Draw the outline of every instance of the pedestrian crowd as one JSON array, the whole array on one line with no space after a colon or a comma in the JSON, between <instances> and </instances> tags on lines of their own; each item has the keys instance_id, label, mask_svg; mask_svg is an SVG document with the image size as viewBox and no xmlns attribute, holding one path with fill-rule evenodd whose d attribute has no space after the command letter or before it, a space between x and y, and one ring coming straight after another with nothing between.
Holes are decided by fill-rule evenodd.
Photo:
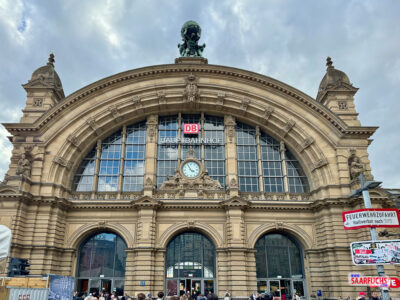
<instances>
[{"instance_id":1,"label":"pedestrian crowd","mask_svg":"<svg viewBox=\"0 0 400 300\"><path fill-rule=\"evenodd\" d=\"M194 291L193 293L181 291L180 296L176 295L165 297L163 292L159 292L157 296L157 300L219 300L217 295L211 289L205 297L200 291ZM74 295L73 300L133 300L133 297L128 296L126 293L122 296L117 296L116 292L110 293L105 292L97 294L98 293L90 293L88 294L75 292ZM298 293L294 293L291 299L289 299L284 295L279 296L278 292L266 291L263 293L256 293L255 290L249 298L250 300L300 300L300 296ZM360 292L356 300L381 300L382 298L378 296L378 292L372 292L371 297L367 297L367 294L364 292ZM151 294L147 294L147 296L143 293L139 293L137 296L137 300L152 300L153 298ZM231 295L229 291L226 291L223 300L231 300ZM349 300L352 298L348 297L344 299ZM340 299L343 299L341 296Z\"/></svg>"}]
</instances>

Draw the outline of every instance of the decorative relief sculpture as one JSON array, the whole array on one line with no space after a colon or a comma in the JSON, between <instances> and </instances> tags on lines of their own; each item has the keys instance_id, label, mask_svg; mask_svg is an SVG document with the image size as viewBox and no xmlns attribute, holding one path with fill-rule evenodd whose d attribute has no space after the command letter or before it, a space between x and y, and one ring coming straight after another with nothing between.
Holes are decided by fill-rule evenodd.
<instances>
[{"instance_id":1,"label":"decorative relief sculpture","mask_svg":"<svg viewBox=\"0 0 400 300\"><path fill-rule=\"evenodd\" d=\"M305 138L301 143L299 151L302 152L307 148L313 144L314 143L314 139L313 138L309 136L310 137Z\"/></svg>"},{"instance_id":2,"label":"decorative relief sculpture","mask_svg":"<svg viewBox=\"0 0 400 300\"><path fill-rule=\"evenodd\" d=\"M284 131L283 137L285 137L294 126L297 123L294 120L290 119L286 122L286 123L283 128L283 133Z\"/></svg>"},{"instance_id":3,"label":"decorative relief sculpture","mask_svg":"<svg viewBox=\"0 0 400 300\"><path fill-rule=\"evenodd\" d=\"M132 100L132 101L134 108L138 114L143 114L144 112L142 101L140 97L138 96L134 96Z\"/></svg>"},{"instance_id":4,"label":"decorative relief sculpture","mask_svg":"<svg viewBox=\"0 0 400 300\"><path fill-rule=\"evenodd\" d=\"M271 116L274 111L274 108L269 106L264 110L264 115L265 123L267 123Z\"/></svg>"},{"instance_id":5,"label":"decorative relief sculpture","mask_svg":"<svg viewBox=\"0 0 400 300\"><path fill-rule=\"evenodd\" d=\"M55 156L53 161L66 168L69 169L72 167L72 162L67 160L64 158L60 156Z\"/></svg>"},{"instance_id":6,"label":"decorative relief sculpture","mask_svg":"<svg viewBox=\"0 0 400 300\"><path fill-rule=\"evenodd\" d=\"M206 45L204 44L199 47L198 42L201 36L201 28L197 22L193 21L188 21L181 27L181 33L183 44L178 44L179 51L182 57L202 57L202 53Z\"/></svg>"},{"instance_id":7,"label":"decorative relief sculpture","mask_svg":"<svg viewBox=\"0 0 400 300\"><path fill-rule=\"evenodd\" d=\"M67 138L67 141L77 148L80 152L81 150L81 148L80 147L78 138L72 134L69 134Z\"/></svg>"},{"instance_id":8,"label":"decorative relief sculpture","mask_svg":"<svg viewBox=\"0 0 400 300\"><path fill-rule=\"evenodd\" d=\"M121 122L122 120L122 118L116 106L117 105L111 105L108 107L108 111L109 111L116 122Z\"/></svg>"},{"instance_id":9,"label":"decorative relief sculpture","mask_svg":"<svg viewBox=\"0 0 400 300\"><path fill-rule=\"evenodd\" d=\"M97 124L94 118L92 117L91 117L86 120L88 121L86 121L90 128L98 135L100 135L102 131L97 125Z\"/></svg>"},{"instance_id":10,"label":"decorative relief sculpture","mask_svg":"<svg viewBox=\"0 0 400 300\"><path fill-rule=\"evenodd\" d=\"M226 93L221 91L222 92L218 92L216 106L217 104L217 110L221 111L224 104L224 101L226 97Z\"/></svg>"},{"instance_id":11,"label":"decorative relief sculpture","mask_svg":"<svg viewBox=\"0 0 400 300\"><path fill-rule=\"evenodd\" d=\"M18 161L16 172L17 175L21 175L29 178L31 174L32 165L31 161L27 158L25 153L23 153Z\"/></svg>"},{"instance_id":12,"label":"decorative relief sculpture","mask_svg":"<svg viewBox=\"0 0 400 300\"><path fill-rule=\"evenodd\" d=\"M159 105L167 104L166 103L166 95L165 91L158 91L157 94L158 99L159 103Z\"/></svg>"},{"instance_id":13,"label":"decorative relief sculpture","mask_svg":"<svg viewBox=\"0 0 400 300\"><path fill-rule=\"evenodd\" d=\"M241 102L241 108L240 106L241 112L241 114L244 115L247 111L250 101L249 99L243 98Z\"/></svg>"},{"instance_id":14,"label":"decorative relief sculpture","mask_svg":"<svg viewBox=\"0 0 400 300\"><path fill-rule=\"evenodd\" d=\"M187 77L186 82L186 87L184 93L184 101L187 102L191 103L196 102L199 98L199 91L197 85L197 77L192 74L191 74Z\"/></svg>"}]
</instances>

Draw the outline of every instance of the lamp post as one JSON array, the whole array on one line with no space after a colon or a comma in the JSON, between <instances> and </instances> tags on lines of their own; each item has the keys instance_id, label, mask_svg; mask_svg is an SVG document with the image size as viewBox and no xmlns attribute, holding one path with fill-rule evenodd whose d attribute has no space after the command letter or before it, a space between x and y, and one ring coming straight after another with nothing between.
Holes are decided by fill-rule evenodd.
<instances>
[{"instance_id":1,"label":"lamp post","mask_svg":"<svg viewBox=\"0 0 400 300\"><path fill-rule=\"evenodd\" d=\"M350 197L357 197L361 195L362 193L365 208L372 208L371 206L371 202L369 193L369 189L372 189L377 187L383 182L371 181L365 182L364 176L362 172L361 172L359 176L361 185L361 188L354 191L350 194ZM370 227L370 231L372 242L378 241L378 237L377 233L376 228ZM381 289L382 300L390 300L388 289L384 289L383 287L379 288ZM380 277L384 277L385 276L384 267L383 265L377 265L378 276Z\"/></svg>"}]
</instances>

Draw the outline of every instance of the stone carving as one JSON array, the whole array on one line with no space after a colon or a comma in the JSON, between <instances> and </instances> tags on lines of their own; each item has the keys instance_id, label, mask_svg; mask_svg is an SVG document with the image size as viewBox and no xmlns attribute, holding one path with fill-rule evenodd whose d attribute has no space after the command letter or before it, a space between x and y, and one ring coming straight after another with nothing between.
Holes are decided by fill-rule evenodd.
<instances>
[{"instance_id":1,"label":"stone carving","mask_svg":"<svg viewBox=\"0 0 400 300\"><path fill-rule=\"evenodd\" d=\"M143 114L144 112L142 101L140 97L138 96L134 96L132 100L133 105L135 110L136 110L137 114Z\"/></svg>"},{"instance_id":2,"label":"stone carving","mask_svg":"<svg viewBox=\"0 0 400 300\"><path fill-rule=\"evenodd\" d=\"M43 105L43 99L41 98L35 98L33 104L34 107L42 107Z\"/></svg>"},{"instance_id":3,"label":"stone carving","mask_svg":"<svg viewBox=\"0 0 400 300\"><path fill-rule=\"evenodd\" d=\"M264 117L265 123L267 123L271 116L274 111L274 108L269 106L270 107L267 107L264 111Z\"/></svg>"},{"instance_id":4,"label":"stone carving","mask_svg":"<svg viewBox=\"0 0 400 300\"><path fill-rule=\"evenodd\" d=\"M89 117L91 118L88 118L86 122L89 126L96 134L96 135L100 135L102 132L102 131L98 126L94 118L93 117Z\"/></svg>"},{"instance_id":5,"label":"stone carving","mask_svg":"<svg viewBox=\"0 0 400 300\"><path fill-rule=\"evenodd\" d=\"M314 162L313 166L313 170L320 168L326 165L328 165L329 162L328 161L326 158L322 158L320 159L315 162Z\"/></svg>"},{"instance_id":6,"label":"stone carving","mask_svg":"<svg viewBox=\"0 0 400 300\"><path fill-rule=\"evenodd\" d=\"M30 177L31 173L32 165L31 161L27 158L25 153L23 153L18 161L16 172L17 175L21 175L26 177Z\"/></svg>"},{"instance_id":7,"label":"stone carving","mask_svg":"<svg viewBox=\"0 0 400 300\"><path fill-rule=\"evenodd\" d=\"M285 124L283 128L283 133L284 131L283 137L285 137L294 126L296 122L293 119L289 119Z\"/></svg>"},{"instance_id":8,"label":"stone carving","mask_svg":"<svg viewBox=\"0 0 400 300\"><path fill-rule=\"evenodd\" d=\"M107 227L107 222L105 221L100 221L97 223L97 227L103 229Z\"/></svg>"},{"instance_id":9,"label":"stone carving","mask_svg":"<svg viewBox=\"0 0 400 300\"><path fill-rule=\"evenodd\" d=\"M201 28L197 22L193 21L188 21L181 27L181 33L183 44L178 44L179 51L182 57L202 57L202 53L206 45L204 44L199 47L198 42L201 36Z\"/></svg>"},{"instance_id":10,"label":"stone carving","mask_svg":"<svg viewBox=\"0 0 400 300\"><path fill-rule=\"evenodd\" d=\"M281 141L280 144L280 150L281 152L285 152L286 150L286 149L285 145L283 141Z\"/></svg>"},{"instance_id":11,"label":"stone carving","mask_svg":"<svg viewBox=\"0 0 400 300\"><path fill-rule=\"evenodd\" d=\"M163 105L166 104L166 95L165 91L158 91L157 94L158 99L159 103L159 105Z\"/></svg>"},{"instance_id":12,"label":"stone carving","mask_svg":"<svg viewBox=\"0 0 400 300\"><path fill-rule=\"evenodd\" d=\"M354 154L353 154L349 157L348 162L349 169L350 175L350 179L353 180L357 179L361 173L362 174L365 170L365 168L364 164L362 164L359 157L358 157Z\"/></svg>"},{"instance_id":13,"label":"stone carving","mask_svg":"<svg viewBox=\"0 0 400 300\"><path fill-rule=\"evenodd\" d=\"M224 92L218 92L216 106L217 104L217 109L218 111L222 110L223 104L224 106L224 102L226 95L226 93Z\"/></svg>"},{"instance_id":14,"label":"stone carving","mask_svg":"<svg viewBox=\"0 0 400 300\"><path fill-rule=\"evenodd\" d=\"M160 188L160 190L179 190L183 191L188 190L218 190L222 189L221 185L218 180L213 180L208 174L208 170L203 170L202 174L198 178L194 179L188 179L182 176L178 169L176 169L173 176L168 177L169 180L164 182Z\"/></svg>"},{"instance_id":15,"label":"stone carving","mask_svg":"<svg viewBox=\"0 0 400 300\"><path fill-rule=\"evenodd\" d=\"M230 188L237 188L238 186L237 180L234 178L233 177L230 181Z\"/></svg>"},{"instance_id":16,"label":"stone carving","mask_svg":"<svg viewBox=\"0 0 400 300\"><path fill-rule=\"evenodd\" d=\"M224 121L226 133L228 141L228 142L232 143L234 139L235 135L235 129L236 123L233 117L234 116L228 115L224 117Z\"/></svg>"},{"instance_id":17,"label":"stone carving","mask_svg":"<svg viewBox=\"0 0 400 300\"><path fill-rule=\"evenodd\" d=\"M196 102L199 98L199 91L197 85L197 77L192 74L191 74L187 77L186 81L186 85L184 93L184 101L187 102L191 103Z\"/></svg>"},{"instance_id":18,"label":"stone carving","mask_svg":"<svg viewBox=\"0 0 400 300\"><path fill-rule=\"evenodd\" d=\"M155 142L156 130L156 125L152 124L151 125L147 125L147 135L149 139L150 142L153 143Z\"/></svg>"},{"instance_id":19,"label":"stone carving","mask_svg":"<svg viewBox=\"0 0 400 300\"><path fill-rule=\"evenodd\" d=\"M122 120L122 118L116 106L117 105L112 105L108 107L108 111L112 114L113 117L116 122L121 122Z\"/></svg>"},{"instance_id":20,"label":"stone carving","mask_svg":"<svg viewBox=\"0 0 400 300\"><path fill-rule=\"evenodd\" d=\"M66 169L70 169L72 166L72 162L67 160L64 158L60 156L55 156L53 161L56 163L57 163L62 166L68 168Z\"/></svg>"},{"instance_id":21,"label":"stone carving","mask_svg":"<svg viewBox=\"0 0 400 300\"><path fill-rule=\"evenodd\" d=\"M305 138L301 143L299 151L302 152L307 148L314 143L314 139L313 138L309 136L310 137Z\"/></svg>"},{"instance_id":22,"label":"stone carving","mask_svg":"<svg viewBox=\"0 0 400 300\"><path fill-rule=\"evenodd\" d=\"M244 115L247 111L250 101L249 99L243 98L241 102L241 108L240 106L241 112L241 114Z\"/></svg>"},{"instance_id":23,"label":"stone carving","mask_svg":"<svg viewBox=\"0 0 400 300\"><path fill-rule=\"evenodd\" d=\"M79 143L78 138L72 134L69 134L67 138L67 141L77 148L80 152L81 150Z\"/></svg>"},{"instance_id":24,"label":"stone carving","mask_svg":"<svg viewBox=\"0 0 400 300\"><path fill-rule=\"evenodd\" d=\"M149 187L153 187L153 183L151 178L149 177L147 177L145 182L144 185L144 186Z\"/></svg>"},{"instance_id":25,"label":"stone carving","mask_svg":"<svg viewBox=\"0 0 400 300\"><path fill-rule=\"evenodd\" d=\"M347 102L345 101L340 101L339 100L338 105L339 110L347 110L348 108Z\"/></svg>"}]
</instances>

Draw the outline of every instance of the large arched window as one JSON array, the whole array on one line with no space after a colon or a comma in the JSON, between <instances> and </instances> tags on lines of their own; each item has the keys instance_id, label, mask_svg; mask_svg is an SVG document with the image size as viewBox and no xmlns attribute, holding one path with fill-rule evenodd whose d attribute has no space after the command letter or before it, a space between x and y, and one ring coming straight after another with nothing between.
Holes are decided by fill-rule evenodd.
<instances>
[{"instance_id":1,"label":"large arched window","mask_svg":"<svg viewBox=\"0 0 400 300\"><path fill-rule=\"evenodd\" d=\"M203 163L211 178L219 181L223 188L225 185L225 152L224 129L224 119L220 117L209 116L202 114L180 114L173 116L159 117L158 136L157 176L157 186L160 187L163 182L167 180L167 176L173 175L179 161L183 161L188 156L190 146L194 151L194 156ZM194 123L199 125L199 132L196 134L185 134L183 128L184 124L192 124Z\"/></svg>"},{"instance_id":2,"label":"large arched window","mask_svg":"<svg viewBox=\"0 0 400 300\"><path fill-rule=\"evenodd\" d=\"M167 247L165 267L166 287L166 291L168 296L179 295L186 291L203 293L207 295L209 291L215 287L216 270L215 261L215 248L212 242L202 234L194 232L186 232L177 236L169 243Z\"/></svg>"},{"instance_id":3,"label":"large arched window","mask_svg":"<svg viewBox=\"0 0 400 300\"><path fill-rule=\"evenodd\" d=\"M119 236L113 233L104 232L94 235L83 242L79 249L77 269L76 270L77 288L79 292L98 292L104 290L110 292L115 289L121 294L124 288L125 265L126 259L126 251L127 246L124 240Z\"/></svg>"},{"instance_id":4,"label":"large arched window","mask_svg":"<svg viewBox=\"0 0 400 300\"><path fill-rule=\"evenodd\" d=\"M236 142L237 156L238 174L240 190L244 192L268 192L279 193L283 192L298 193L304 193L309 191L309 187L307 178L298 161L290 151L286 149L283 143L280 143L267 134L255 128L242 123L238 122L236 128Z\"/></svg>"},{"instance_id":5,"label":"large arched window","mask_svg":"<svg viewBox=\"0 0 400 300\"><path fill-rule=\"evenodd\" d=\"M279 233L271 233L263 236L256 242L255 246L256 254L255 252L258 291L263 292L266 290L270 290L277 296L285 295L286 299L291 299L294 291L302 296L305 296L302 252L300 247L296 241L289 236Z\"/></svg>"},{"instance_id":6,"label":"large arched window","mask_svg":"<svg viewBox=\"0 0 400 300\"><path fill-rule=\"evenodd\" d=\"M142 122L140 123L125 127L97 144L93 149L84 159L79 167L74 179L74 189L79 192L86 191L98 191L102 192L119 191L141 191L143 187L146 139L146 124Z\"/></svg>"}]
</instances>

